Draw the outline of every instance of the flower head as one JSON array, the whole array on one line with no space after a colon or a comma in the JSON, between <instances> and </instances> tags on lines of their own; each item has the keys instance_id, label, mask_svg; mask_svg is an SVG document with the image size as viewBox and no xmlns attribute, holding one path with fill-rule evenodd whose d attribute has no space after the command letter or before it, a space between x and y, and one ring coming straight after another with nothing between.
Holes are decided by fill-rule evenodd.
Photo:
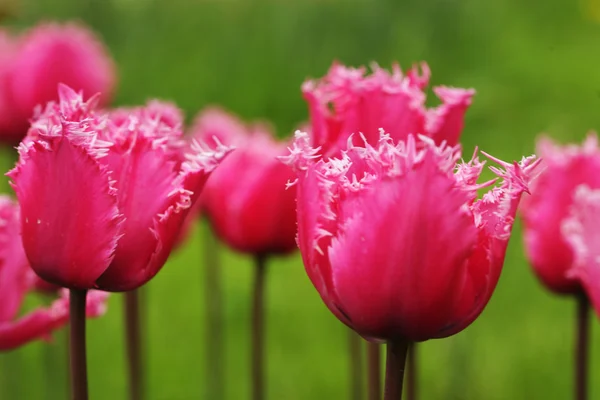
<instances>
[{"instance_id":1,"label":"flower head","mask_svg":"<svg viewBox=\"0 0 600 400\"><path fill-rule=\"evenodd\" d=\"M286 153L287 144L275 141L268 127L263 124L245 125L232 116L221 110L212 108L202 112L196 120L192 135L203 140L215 139L229 145L234 145L236 149L211 176L207 183L202 200L203 209L220 239L236 250L252 254L287 253L296 249L295 238L296 227L295 214L295 190L286 190L286 184L294 175L290 167L281 163L277 158Z\"/></svg>"},{"instance_id":2,"label":"flower head","mask_svg":"<svg viewBox=\"0 0 600 400\"><path fill-rule=\"evenodd\" d=\"M29 121L37 107L57 99L57 86L61 83L83 92L86 99L97 93L102 93L97 100L100 105L106 105L110 99L115 85L115 66L102 42L87 28L79 24L69 23L61 25L54 23L43 23L10 42L10 50L0 57L0 111L6 110L10 117L10 123L0 121L0 134L4 141L15 143L24 137ZM6 42L0 33L0 53L4 52Z\"/></svg>"},{"instance_id":3,"label":"flower head","mask_svg":"<svg viewBox=\"0 0 600 400\"><path fill-rule=\"evenodd\" d=\"M84 102L82 94L61 85L59 102L48 106L33 124L28 137L19 147L20 160L9 174L21 207L23 240L28 259L36 273L49 282L70 288L99 288L109 291L122 291L137 288L153 277L165 263L185 216L198 197L208 176L230 149L220 145L213 150L197 145L181 156L181 132L161 120L160 116L138 110L131 113L127 120L111 121L111 114L95 110L95 96Z\"/></svg>"},{"instance_id":4,"label":"flower head","mask_svg":"<svg viewBox=\"0 0 600 400\"><path fill-rule=\"evenodd\" d=\"M321 146L325 156L336 155L344 148L349 137L353 134L363 134L369 143L376 143L378 139L378 130L382 128L389 132L395 141L406 140L409 134L421 134L431 137L437 144L445 142L451 145L458 143L464 122L464 115L471 102L475 90L444 87L437 87L433 90L443 103L434 109L425 108L426 97L424 89L429 83L430 71L426 63L421 64L421 74L416 67L404 74L398 65L394 65L390 73L375 64L372 68L372 74L368 75L365 67L355 69L334 63L325 77L320 80L308 80L302 87L304 97L308 103L311 122L313 146ZM354 136L355 144L360 144L359 136Z\"/></svg>"},{"instance_id":5,"label":"flower head","mask_svg":"<svg viewBox=\"0 0 600 400\"><path fill-rule=\"evenodd\" d=\"M591 298L595 298L595 308L600 311L600 293L593 279L596 268L594 251L596 236L593 229L596 220L598 193L600 186L600 152L595 134L590 134L581 146L574 145L558 146L545 137L538 142L537 151L543 160L544 170L532 185L531 196L523 202L521 213L524 224L524 237L526 254L537 275L545 286L556 293L573 294L585 289Z\"/></svg>"},{"instance_id":6,"label":"flower head","mask_svg":"<svg viewBox=\"0 0 600 400\"><path fill-rule=\"evenodd\" d=\"M47 308L39 308L23 317L17 317L25 296L30 292L36 289L40 281L28 264L21 240L19 220L19 206L6 196L0 196L0 351L10 350L25 344L33 340L47 338L55 330L65 325L69 320L68 291L61 291L59 297ZM91 291L88 296L87 309L87 317L96 317L105 313L107 293L96 291Z\"/></svg>"},{"instance_id":7,"label":"flower head","mask_svg":"<svg viewBox=\"0 0 600 400\"><path fill-rule=\"evenodd\" d=\"M475 156L468 162L460 162L460 146L436 145L432 138L408 136L406 141L396 142L382 130L376 144L354 145L351 139L339 158L321 158L321 150L311 147L309 135L299 132L286 160L297 172L297 192L298 242L308 275L327 306L342 321L368 339L385 340L401 337L417 341L448 336L461 331L476 319L490 299L500 275L517 205L538 163L533 157L523 159L520 163L510 164L491 158L501 166L492 170L503 183L493 188L495 180L478 184L477 180L485 164ZM477 190L492 187L481 199L477 199Z\"/></svg>"}]
</instances>

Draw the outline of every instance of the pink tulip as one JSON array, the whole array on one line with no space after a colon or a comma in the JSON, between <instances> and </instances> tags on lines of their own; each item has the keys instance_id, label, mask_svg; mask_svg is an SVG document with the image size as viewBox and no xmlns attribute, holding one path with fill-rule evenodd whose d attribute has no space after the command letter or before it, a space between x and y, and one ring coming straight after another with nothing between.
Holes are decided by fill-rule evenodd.
<instances>
[{"instance_id":1,"label":"pink tulip","mask_svg":"<svg viewBox=\"0 0 600 400\"><path fill-rule=\"evenodd\" d=\"M460 146L436 145L431 138L411 136L395 144L390 135L382 133L377 144L356 146L350 142L339 158L321 159L320 148L311 148L308 135L298 132L287 161L297 171L297 191L298 242L308 276L330 310L343 322L369 340L398 340L419 341L450 336L466 328L478 317L491 297L499 278L518 203L538 163L533 157L525 158L519 163L509 164L486 155L490 159L500 164L503 168L489 168L503 183L477 199L477 190L494 185L496 180L477 184L484 165L475 155L470 161L457 163L461 157Z\"/></svg>"},{"instance_id":2,"label":"pink tulip","mask_svg":"<svg viewBox=\"0 0 600 400\"><path fill-rule=\"evenodd\" d=\"M221 165L208 181L202 199L202 205L218 237L234 249L251 254L288 253L297 248L295 241L296 224L295 219L295 190L286 190L286 182L295 176L291 168L281 163L277 157L286 154L286 144L275 141L268 127L260 125L246 126L233 117L218 109L209 109L199 115L192 130L192 135L207 140L213 137L227 145L234 145L236 149Z\"/></svg>"},{"instance_id":3,"label":"pink tulip","mask_svg":"<svg viewBox=\"0 0 600 400\"><path fill-rule=\"evenodd\" d=\"M101 106L107 104L111 97L115 84L115 66L102 42L87 28L82 25L72 23L61 25L53 23L44 23L27 32L11 44L11 51L0 55L0 110L6 110L7 115L3 116L8 122L0 120L0 137L4 142L15 143L22 139L25 133L36 106L58 99L56 88L60 82L83 92L86 98L99 92L103 93L98 100ZM6 41L0 33L0 54L4 51Z\"/></svg>"},{"instance_id":4,"label":"pink tulip","mask_svg":"<svg viewBox=\"0 0 600 400\"><path fill-rule=\"evenodd\" d=\"M567 294L576 294L582 290L582 284L592 299L596 309L600 311L600 289L594 279L597 269L593 255L596 247L596 235L592 229L597 219L595 203L598 197L597 192L600 188L600 152L595 135L590 135L582 146L568 145L561 148L545 138L538 141L537 152L542 158L545 169L538 179L532 184L532 195L522 203L521 213L524 223L524 237L526 254L537 275L545 286L556 293Z\"/></svg>"},{"instance_id":5,"label":"pink tulip","mask_svg":"<svg viewBox=\"0 0 600 400\"><path fill-rule=\"evenodd\" d=\"M27 138L19 147L20 160L9 174L21 207L23 240L25 251L33 269L46 281L72 289L98 288L109 291L123 291L135 289L150 280L162 267L170 253L183 221L198 197L210 173L230 149L220 145L215 151L205 150L196 142L181 163L181 132L144 112L132 112L127 123L116 124L111 121L110 114L96 111L98 96L83 102L83 95L61 85L59 89L60 102L49 104L33 123Z\"/></svg>"},{"instance_id":6,"label":"pink tulip","mask_svg":"<svg viewBox=\"0 0 600 400\"><path fill-rule=\"evenodd\" d=\"M363 67L356 69L334 63L325 77L320 80L310 80L304 83L302 90L308 103L312 130L312 146L322 146L324 156L336 155L344 148L350 135L362 133L369 143L376 143L379 138L378 129L382 128L389 132L394 141L405 141L409 134L421 134L431 137L438 145L444 141L451 145L457 144L464 125L464 115L470 105L474 90L453 88L442 86L432 88L443 104L429 110L425 106L426 95L424 91L429 81L430 71L426 63L421 64L421 75L416 67L412 69L405 75L397 64L393 66L391 73L374 64L372 75L366 75L367 69ZM354 136L355 144L360 144L359 136Z\"/></svg>"},{"instance_id":7,"label":"pink tulip","mask_svg":"<svg viewBox=\"0 0 600 400\"><path fill-rule=\"evenodd\" d=\"M6 196L0 196L0 351L10 350L34 340L48 338L53 331L65 325L69 321L68 302L68 291L64 290L60 292L60 297L47 308L40 308L19 318L18 313L25 296L35 289L35 285L38 279L29 266L26 257L19 232L19 206ZM88 297L87 310L87 317L96 317L105 314L107 293L96 291L91 291Z\"/></svg>"}]
</instances>

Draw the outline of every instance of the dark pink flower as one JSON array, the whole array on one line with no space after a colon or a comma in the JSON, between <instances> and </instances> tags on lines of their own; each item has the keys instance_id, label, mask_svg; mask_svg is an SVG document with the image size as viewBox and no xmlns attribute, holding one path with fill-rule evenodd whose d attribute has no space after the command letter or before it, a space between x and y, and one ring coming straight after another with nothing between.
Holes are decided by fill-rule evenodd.
<instances>
[{"instance_id":1,"label":"dark pink flower","mask_svg":"<svg viewBox=\"0 0 600 400\"><path fill-rule=\"evenodd\" d=\"M47 308L39 308L21 317L18 314L25 296L30 292L36 289L35 285L38 279L29 266L23 247L20 234L19 213L18 205L6 196L0 196L0 351L10 350L25 344L33 340L48 338L52 332L66 324L69 320L68 301L68 290L60 291L60 297ZM106 306L107 293L92 290L88 295L87 312L88 317L96 317L104 314Z\"/></svg>"},{"instance_id":2,"label":"dark pink flower","mask_svg":"<svg viewBox=\"0 0 600 400\"><path fill-rule=\"evenodd\" d=\"M69 288L97 288L109 291L123 291L135 289L151 279L164 265L190 207L194 204L210 173L230 149L220 145L216 150L206 150L196 142L181 162L181 132L144 112L132 112L128 120L118 124L111 123L110 114L95 111L97 96L84 103L82 94L61 85L59 103L49 105L33 124L28 137L19 147L20 160L9 174L21 207L23 240L25 251L33 269L46 281Z\"/></svg>"},{"instance_id":3,"label":"dark pink flower","mask_svg":"<svg viewBox=\"0 0 600 400\"><path fill-rule=\"evenodd\" d=\"M28 121L32 116L36 106L58 99L57 87L60 82L83 92L86 98L97 93L103 93L98 99L101 106L107 104L111 97L116 81L115 66L104 45L90 30L82 25L71 23L61 25L53 23L44 23L25 33L15 44L11 45L10 63L3 63L4 55L0 56L0 110L4 109L2 96L10 101L10 124L0 121L0 136L5 141L14 143L23 138L28 126ZM0 53L4 50L2 34L0 36Z\"/></svg>"},{"instance_id":4,"label":"dark pink flower","mask_svg":"<svg viewBox=\"0 0 600 400\"><path fill-rule=\"evenodd\" d=\"M253 254L286 253L296 250L295 190L286 190L286 184L294 175L291 168L281 163L278 158L286 153L286 143L278 142L274 139L268 127L261 125L246 126L231 115L217 109L207 109L195 120L192 136L208 140L213 137L227 145L232 145L237 148L219 167L209 179L202 197L202 206L218 237L231 247L239 251Z\"/></svg>"},{"instance_id":5,"label":"dark pink flower","mask_svg":"<svg viewBox=\"0 0 600 400\"><path fill-rule=\"evenodd\" d=\"M368 75L365 67L355 69L334 63L325 77L319 80L308 80L302 87L304 97L308 103L312 130L312 145L321 147L325 156L338 154L352 134L362 134L370 144L378 141L378 130L382 128L389 132L395 141L406 140L409 134L422 134L430 137L437 143L457 144L464 125L464 114L470 105L474 90L453 88L442 86L433 89L443 104L430 110L425 107L426 96L424 90L429 83L430 71L426 63L421 64L422 73L415 67L405 75L398 65L394 65L390 73L374 64L372 74ZM357 145L359 136L354 136Z\"/></svg>"},{"instance_id":6,"label":"dark pink flower","mask_svg":"<svg viewBox=\"0 0 600 400\"><path fill-rule=\"evenodd\" d=\"M594 298L600 295L599 289L591 279L596 268L592 259L588 259L588 254L593 254L595 236L591 228L597 219L594 215L596 192L600 187L600 152L595 135L590 135L581 146L569 145L562 147L554 144L549 139L543 138L538 142L537 151L543 160L544 170L532 185L532 195L524 201L521 210L524 226L524 237L526 254L536 274L547 288L557 293L574 294L586 288L590 297ZM595 308L600 311L600 298L595 301Z\"/></svg>"},{"instance_id":7,"label":"dark pink flower","mask_svg":"<svg viewBox=\"0 0 600 400\"><path fill-rule=\"evenodd\" d=\"M477 184L484 165L475 155L468 163L459 162L461 155L459 146L436 145L431 138L410 136L396 145L389 135L382 133L376 145L350 146L337 158L322 159L319 148L311 148L309 135L298 132L288 160L297 172L297 191L298 242L308 275L327 306L340 320L366 338L373 340L388 340L400 338L417 341L450 336L464 329L478 317L491 297L499 278L518 203L538 162L532 156L512 165L487 156L504 168L490 168L503 182L478 199L476 191L493 185L496 180Z\"/></svg>"}]
</instances>

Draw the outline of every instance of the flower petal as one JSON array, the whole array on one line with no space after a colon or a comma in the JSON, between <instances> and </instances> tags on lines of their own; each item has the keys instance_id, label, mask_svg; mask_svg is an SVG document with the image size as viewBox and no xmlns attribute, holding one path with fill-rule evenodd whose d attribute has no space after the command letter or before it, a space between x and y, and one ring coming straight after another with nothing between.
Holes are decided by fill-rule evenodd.
<instances>
[{"instance_id":1,"label":"flower petal","mask_svg":"<svg viewBox=\"0 0 600 400\"><path fill-rule=\"evenodd\" d=\"M454 145L458 143L464 126L464 117L467 110L471 104L472 98L475 93L474 89L464 89L441 86L434 88L435 94L441 99L442 104L436 108L428 110L425 126L425 131L438 143L444 141L450 145Z\"/></svg>"},{"instance_id":2,"label":"flower petal","mask_svg":"<svg viewBox=\"0 0 600 400\"><path fill-rule=\"evenodd\" d=\"M524 225L524 237L526 254L537 275L546 286L557 293L574 293L580 290L580 284L572 277L567 277L567 272L574 260L571 248L565 240L560 230L561 224L568 214L575 188L584 183L594 188L600 188L600 156L595 139L592 135L581 148L573 146L560 148L547 139L542 138L538 143L537 151L541 157L545 170L533 184L531 191L532 195L524 199L520 210Z\"/></svg>"},{"instance_id":3,"label":"flower petal","mask_svg":"<svg viewBox=\"0 0 600 400\"><path fill-rule=\"evenodd\" d=\"M463 261L473 251L477 234L472 217L464 208L471 194L454 188L455 181L439 169L432 156L426 156L426 160L399 180L383 180L360 192L353 200L342 203L343 214L350 216L342 225L329 250L335 290L355 329L363 335L383 339L396 336L416 340L426 340L436 333L446 321L452 309L457 283L464 273Z\"/></svg>"},{"instance_id":4,"label":"flower petal","mask_svg":"<svg viewBox=\"0 0 600 400\"><path fill-rule=\"evenodd\" d=\"M74 144L65 136L49 138L47 142L33 142L29 147L21 147L21 158L15 169L8 174L18 198L21 212L21 225L24 247L31 266L39 276L49 282L66 287L84 289L93 288L97 279L108 267L113 257L120 231L121 218L118 211L116 197L110 184L108 173L86 149Z\"/></svg>"},{"instance_id":5,"label":"flower petal","mask_svg":"<svg viewBox=\"0 0 600 400\"><path fill-rule=\"evenodd\" d=\"M1 298L0 303L0 323L13 319L17 314L22 302L24 296L29 288L29 282L28 273L30 270L23 248L20 232L19 212L18 205L7 196L0 196L0 294Z\"/></svg>"},{"instance_id":6,"label":"flower petal","mask_svg":"<svg viewBox=\"0 0 600 400\"><path fill-rule=\"evenodd\" d=\"M575 189L573 202L569 215L563 223L562 230L566 241L571 247L575 257L573 265L567 272L569 276L574 278L581 282L586 294L591 302L597 315L600 316L600 198L600 189L592 189L586 185L580 185Z\"/></svg>"}]
</instances>

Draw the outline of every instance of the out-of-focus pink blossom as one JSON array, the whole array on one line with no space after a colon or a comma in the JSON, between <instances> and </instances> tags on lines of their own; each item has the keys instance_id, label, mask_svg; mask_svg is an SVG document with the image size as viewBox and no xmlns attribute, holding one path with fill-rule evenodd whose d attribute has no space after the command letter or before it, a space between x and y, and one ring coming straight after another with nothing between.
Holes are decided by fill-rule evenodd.
<instances>
[{"instance_id":1,"label":"out-of-focus pink blossom","mask_svg":"<svg viewBox=\"0 0 600 400\"><path fill-rule=\"evenodd\" d=\"M295 238L296 227L295 212L295 189L286 190L286 183L295 176L290 167L281 163L278 158L286 153L287 143L275 141L269 127L263 124L246 125L220 109L212 108L204 111L196 118L192 131L192 136L207 141L214 138L227 145L233 145L236 149L219 167L212 175L208 181L201 200L203 209L210 221L218 237L231 247L239 251L254 254L287 253L296 249Z\"/></svg>"},{"instance_id":2,"label":"out-of-focus pink blossom","mask_svg":"<svg viewBox=\"0 0 600 400\"><path fill-rule=\"evenodd\" d=\"M82 95L65 86L60 86L60 103L49 104L33 123L28 137L19 147L20 160L9 174L21 207L23 240L25 251L33 269L46 281L69 288L83 289L96 288L109 291L123 291L135 289L150 280L163 266L172 248L187 213L198 197L208 176L230 149L221 145L215 150L207 150L197 143L193 144L181 162L182 132L165 123L160 116L138 110L117 124L111 122L111 114L96 111L97 96L84 101Z\"/></svg>"},{"instance_id":3,"label":"out-of-focus pink blossom","mask_svg":"<svg viewBox=\"0 0 600 400\"><path fill-rule=\"evenodd\" d=\"M45 339L55 330L66 324L69 320L68 301L68 291L64 290L60 292L60 297L47 308L39 308L19 318L18 314L24 298L29 292L34 291L37 280L27 261L19 232L19 206L6 196L0 196L0 351L10 350L37 339ZM87 305L87 317L95 317L103 315L106 309L106 301L108 294L104 292L89 291Z\"/></svg>"},{"instance_id":4,"label":"out-of-focus pink blossom","mask_svg":"<svg viewBox=\"0 0 600 400\"><path fill-rule=\"evenodd\" d=\"M485 164L474 155L468 163L460 162L460 146L436 145L431 138L408 136L406 141L394 142L390 135L382 133L377 143L357 146L350 142L339 158L322 159L320 149L311 147L309 135L299 132L287 160L297 172L297 192L298 242L308 275L327 306L340 320L366 338L372 340L402 339L417 341L450 336L464 329L476 319L489 301L499 279L518 203L538 163L533 157L525 158L519 163L509 164L485 155L502 166L489 168L503 182L478 199L476 191L493 185L495 181L476 183Z\"/></svg>"},{"instance_id":5,"label":"out-of-focus pink blossom","mask_svg":"<svg viewBox=\"0 0 600 400\"><path fill-rule=\"evenodd\" d=\"M416 66L404 74L398 65L394 65L390 73L374 64L370 76L365 67L353 68L334 63L326 76L319 80L308 80L302 86L304 97L308 103L312 131L311 138L313 146L321 146L324 156L338 155L352 134L357 134L353 138L355 144L360 144L358 134L362 134L370 144L378 141L378 130L382 128L390 133L391 137L396 141L406 140L409 134L421 134L431 137L438 145L444 141L448 144L453 145L458 143L464 124L464 115L470 105L474 90L440 86L433 89L443 104L431 109L425 107L426 95L424 91L429 82L430 71L426 63L421 64L421 74Z\"/></svg>"},{"instance_id":6,"label":"out-of-focus pink blossom","mask_svg":"<svg viewBox=\"0 0 600 400\"><path fill-rule=\"evenodd\" d=\"M538 141L537 153L541 156L544 170L532 185L531 196L524 201L520 211L524 224L524 238L526 254L537 276L548 289L558 294L575 294L585 290L594 303L596 310L600 313L600 288L596 279L598 272L596 253L599 229L594 230L600 217L597 204L600 187L600 151L595 134L590 134L581 146L574 145L558 146L545 137Z\"/></svg>"},{"instance_id":7,"label":"out-of-focus pink blossom","mask_svg":"<svg viewBox=\"0 0 600 400\"><path fill-rule=\"evenodd\" d=\"M33 28L17 38L9 38L7 34L0 32L0 139L11 144L17 143L24 137L31 118L36 107L58 99L57 94L57 87L60 82L83 92L85 99L101 91L102 95L98 99L101 106L107 104L112 96L116 80L115 65L101 41L84 25L72 23L63 24L51 23L43 23Z\"/></svg>"}]
</instances>

